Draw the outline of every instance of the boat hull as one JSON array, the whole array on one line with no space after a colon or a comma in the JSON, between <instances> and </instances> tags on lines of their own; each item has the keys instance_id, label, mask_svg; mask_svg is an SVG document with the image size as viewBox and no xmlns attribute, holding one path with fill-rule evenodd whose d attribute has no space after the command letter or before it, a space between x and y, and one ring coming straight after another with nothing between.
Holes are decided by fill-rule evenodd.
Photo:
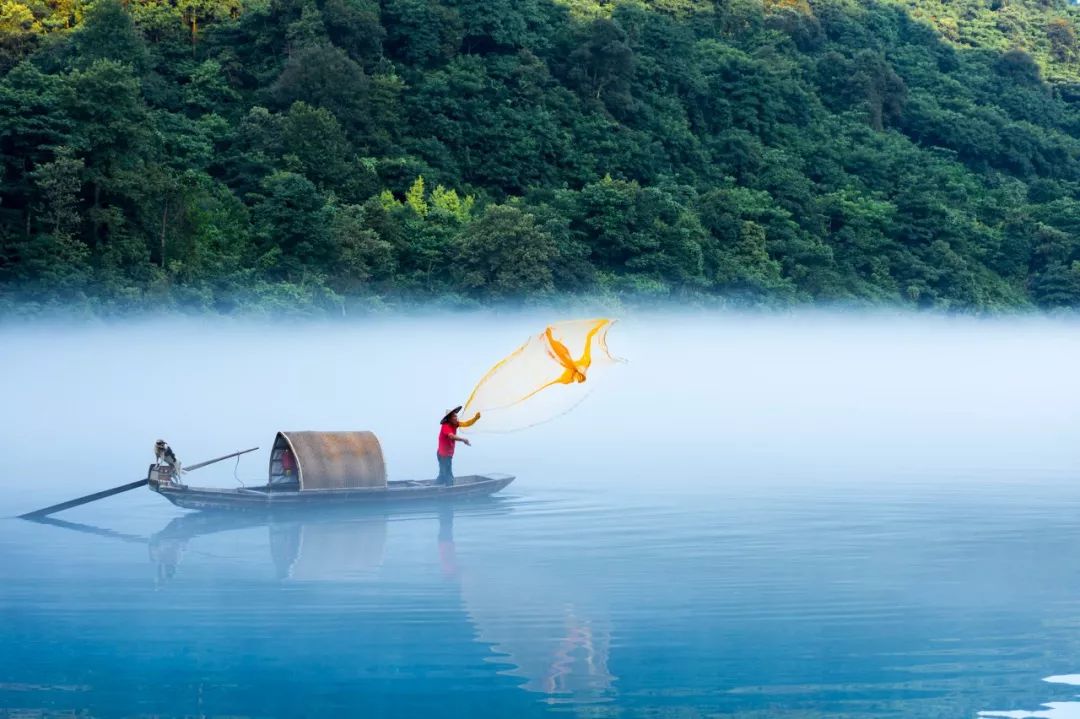
<instances>
[{"instance_id":1,"label":"boat hull","mask_svg":"<svg viewBox=\"0 0 1080 719\"><path fill-rule=\"evenodd\" d=\"M459 477L452 486L436 485L433 480L389 482L386 487L308 490L304 491L261 488L203 488L167 483L150 482L149 487L179 507L196 510L255 511L263 512L307 508L330 508L454 500L463 498L487 496L503 489L515 479L512 475L475 475Z\"/></svg>"}]
</instances>

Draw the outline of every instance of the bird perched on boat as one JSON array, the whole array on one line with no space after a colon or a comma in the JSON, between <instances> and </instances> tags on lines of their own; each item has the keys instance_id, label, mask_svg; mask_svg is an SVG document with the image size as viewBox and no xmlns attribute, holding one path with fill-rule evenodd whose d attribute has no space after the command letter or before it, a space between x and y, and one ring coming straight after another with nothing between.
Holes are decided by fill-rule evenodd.
<instances>
[{"instance_id":1,"label":"bird perched on boat","mask_svg":"<svg viewBox=\"0 0 1080 719\"><path fill-rule=\"evenodd\" d=\"M171 467L175 475L179 475L181 471L181 463L169 445L164 440L160 439L155 442L154 449L155 458L158 465L165 463Z\"/></svg>"}]
</instances>

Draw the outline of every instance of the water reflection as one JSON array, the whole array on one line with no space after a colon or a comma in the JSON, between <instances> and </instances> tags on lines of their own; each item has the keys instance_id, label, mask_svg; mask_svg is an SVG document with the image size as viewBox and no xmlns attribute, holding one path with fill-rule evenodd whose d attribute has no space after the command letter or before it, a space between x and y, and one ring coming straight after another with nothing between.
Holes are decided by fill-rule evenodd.
<instances>
[{"instance_id":1,"label":"water reflection","mask_svg":"<svg viewBox=\"0 0 1080 719\"><path fill-rule=\"evenodd\" d=\"M586 594L566 583L564 577L552 575L534 565L526 563L506 563L497 567L487 562L465 567L460 574L460 585L465 607L477 628L480 641L490 645L494 653L493 660L514 665L505 674L521 678L527 691L550 695L552 701L571 698L578 703L586 696L594 700L608 700L616 677L609 670L611 626L607 611Z\"/></svg>"},{"instance_id":2,"label":"water reflection","mask_svg":"<svg viewBox=\"0 0 1080 719\"><path fill-rule=\"evenodd\" d=\"M609 668L612 630L607 610L582 587L567 582L554 565L549 569L524 561L487 542L472 544L463 556L455 539L455 517L463 512L452 504L407 516L385 512L339 513L308 513L280 518L223 514L193 513L174 518L150 537L125 534L94 526L50 519L39 522L61 528L146 545L154 571L153 583L159 590L167 585L180 588L200 563L212 564L221 557L203 550L208 545L214 550L228 543L213 536L244 531L248 540L265 530L262 550L282 586L320 583L349 590L359 583L373 584L373 592L393 591L379 585L407 581L414 592L435 577L452 595L438 601L455 615L460 627L485 652L482 661L493 673L516 679L519 689L539 695L549 703L609 701L614 695L615 676ZM432 525L433 552L427 555L396 552L388 562L391 523L404 521L414 525ZM428 644L404 641L392 661L402 666L424 663L423 655L406 656L408 649L431 650ZM480 511L486 516L512 512L512 507L494 500L463 510L467 518ZM444 596L446 589L426 590ZM377 621L393 621L393 616L383 616Z\"/></svg>"},{"instance_id":3,"label":"water reflection","mask_svg":"<svg viewBox=\"0 0 1080 719\"><path fill-rule=\"evenodd\" d=\"M345 519L338 515L304 515L298 518L280 519L194 513L175 518L148 540L150 560L158 566L158 579L172 579L189 543L196 538L221 532L267 527L269 554L278 579L289 581L328 581L353 580L367 576L374 579L375 571L383 564L386 540L387 515L366 515Z\"/></svg>"},{"instance_id":4,"label":"water reflection","mask_svg":"<svg viewBox=\"0 0 1080 719\"><path fill-rule=\"evenodd\" d=\"M1049 702L1041 705L1045 709L1029 711L1023 710L1001 711L982 711L978 713L979 717L998 719L1080 719L1080 702ZM1080 675L1060 675L1043 678L1044 682L1080 686Z\"/></svg>"}]
</instances>

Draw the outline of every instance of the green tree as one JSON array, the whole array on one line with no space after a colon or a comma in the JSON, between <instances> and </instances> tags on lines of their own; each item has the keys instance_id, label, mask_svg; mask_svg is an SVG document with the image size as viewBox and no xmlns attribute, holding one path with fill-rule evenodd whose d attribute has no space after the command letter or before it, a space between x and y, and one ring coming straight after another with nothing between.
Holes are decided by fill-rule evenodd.
<instances>
[{"instance_id":1,"label":"green tree","mask_svg":"<svg viewBox=\"0 0 1080 719\"><path fill-rule=\"evenodd\" d=\"M0 0L0 73L5 72L31 52L36 46L42 30L41 22L28 5L14 0Z\"/></svg>"},{"instance_id":2,"label":"green tree","mask_svg":"<svg viewBox=\"0 0 1080 719\"><path fill-rule=\"evenodd\" d=\"M554 278L551 266L557 255L557 248L551 236L537 226L535 216L511 205L493 205L486 208L480 217L469 225L463 237L456 269L460 276L461 286L471 295L487 299L510 299L548 294L554 290Z\"/></svg>"},{"instance_id":3,"label":"green tree","mask_svg":"<svg viewBox=\"0 0 1080 719\"><path fill-rule=\"evenodd\" d=\"M0 208L6 210L9 217L18 212L18 224L28 224L27 214L32 204L33 188L31 174L36 166L53 158L52 148L70 144L74 122L64 109L65 81L63 77L44 74L31 63L23 61L0 80L0 161L4 170L0 173Z\"/></svg>"},{"instance_id":4,"label":"green tree","mask_svg":"<svg viewBox=\"0 0 1080 719\"><path fill-rule=\"evenodd\" d=\"M572 51L567 58L567 80L588 98L602 103L615 113L626 113L633 108L633 99L630 91L635 62L634 54L626 34L618 24L606 18L601 18L592 22L581 45Z\"/></svg>"},{"instance_id":5,"label":"green tree","mask_svg":"<svg viewBox=\"0 0 1080 719\"><path fill-rule=\"evenodd\" d=\"M39 194L43 201L43 205L38 214L48 231L53 237L69 239L75 237L81 223L80 205L83 180L84 163L82 159L76 157L71 147L61 146L55 149L55 160L39 165L31 174Z\"/></svg>"},{"instance_id":6,"label":"green tree","mask_svg":"<svg viewBox=\"0 0 1080 719\"><path fill-rule=\"evenodd\" d=\"M341 49L326 45L301 48L290 56L280 76L271 88L272 95L280 105L287 107L298 101L316 107L322 107L334 114L344 127L354 130L369 129L367 102L370 81L362 68Z\"/></svg>"},{"instance_id":7,"label":"green tree","mask_svg":"<svg viewBox=\"0 0 1080 719\"><path fill-rule=\"evenodd\" d=\"M1035 278L1032 289L1035 300L1041 306L1051 308L1066 307L1075 308L1080 307L1080 260L1068 266L1058 263L1052 264Z\"/></svg>"},{"instance_id":8,"label":"green tree","mask_svg":"<svg viewBox=\"0 0 1080 719\"><path fill-rule=\"evenodd\" d=\"M238 12L241 6L240 0L178 0L178 6L186 23L190 29L190 38L193 51L199 39L200 24L233 16Z\"/></svg>"},{"instance_id":9,"label":"green tree","mask_svg":"<svg viewBox=\"0 0 1080 719\"><path fill-rule=\"evenodd\" d=\"M365 208L358 205L350 205L336 208L331 223L330 232L338 257L334 272L333 286L336 290L349 294L358 294L372 291L373 286L385 289L386 283L392 280L397 270L396 258L393 245L368 226Z\"/></svg>"},{"instance_id":10,"label":"green tree","mask_svg":"<svg viewBox=\"0 0 1080 719\"><path fill-rule=\"evenodd\" d=\"M276 172L263 181L261 194L252 212L261 256L257 261L273 278L299 282L311 273L325 273L337 259L331 229L333 212L312 182L301 175L288 172Z\"/></svg>"},{"instance_id":11,"label":"green tree","mask_svg":"<svg viewBox=\"0 0 1080 719\"><path fill-rule=\"evenodd\" d=\"M95 0L85 11L83 22L72 35L72 63L75 67L86 69L98 60L108 60L127 65L138 75L147 69L149 57L143 38L137 29L131 14L120 0Z\"/></svg>"},{"instance_id":12,"label":"green tree","mask_svg":"<svg viewBox=\"0 0 1080 719\"><path fill-rule=\"evenodd\" d=\"M303 102L297 102L283 115L280 131L282 153L288 158L295 158L297 168L307 177L326 189L337 188L353 195L356 189L349 186L354 180L353 174L356 167L353 150L335 116L325 108L313 107Z\"/></svg>"},{"instance_id":13,"label":"green tree","mask_svg":"<svg viewBox=\"0 0 1080 719\"><path fill-rule=\"evenodd\" d=\"M457 9L433 0L386 0L383 11L387 29L385 48L390 55L412 65L431 67L446 62L458 52L464 35L464 25Z\"/></svg>"}]
</instances>

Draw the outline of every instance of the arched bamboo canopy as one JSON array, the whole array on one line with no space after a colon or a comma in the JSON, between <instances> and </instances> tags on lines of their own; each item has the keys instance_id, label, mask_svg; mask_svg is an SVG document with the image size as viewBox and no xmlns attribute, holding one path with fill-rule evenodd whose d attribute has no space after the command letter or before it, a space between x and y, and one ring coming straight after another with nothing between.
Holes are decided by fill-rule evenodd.
<instances>
[{"instance_id":1,"label":"arched bamboo canopy","mask_svg":"<svg viewBox=\"0 0 1080 719\"><path fill-rule=\"evenodd\" d=\"M333 432L299 431L295 432L281 431L277 435L271 455L271 482L280 471L281 453L286 449L291 450L297 466L297 479L300 491L385 487L387 479L386 468L380 444L376 436L369 431Z\"/></svg>"}]
</instances>

